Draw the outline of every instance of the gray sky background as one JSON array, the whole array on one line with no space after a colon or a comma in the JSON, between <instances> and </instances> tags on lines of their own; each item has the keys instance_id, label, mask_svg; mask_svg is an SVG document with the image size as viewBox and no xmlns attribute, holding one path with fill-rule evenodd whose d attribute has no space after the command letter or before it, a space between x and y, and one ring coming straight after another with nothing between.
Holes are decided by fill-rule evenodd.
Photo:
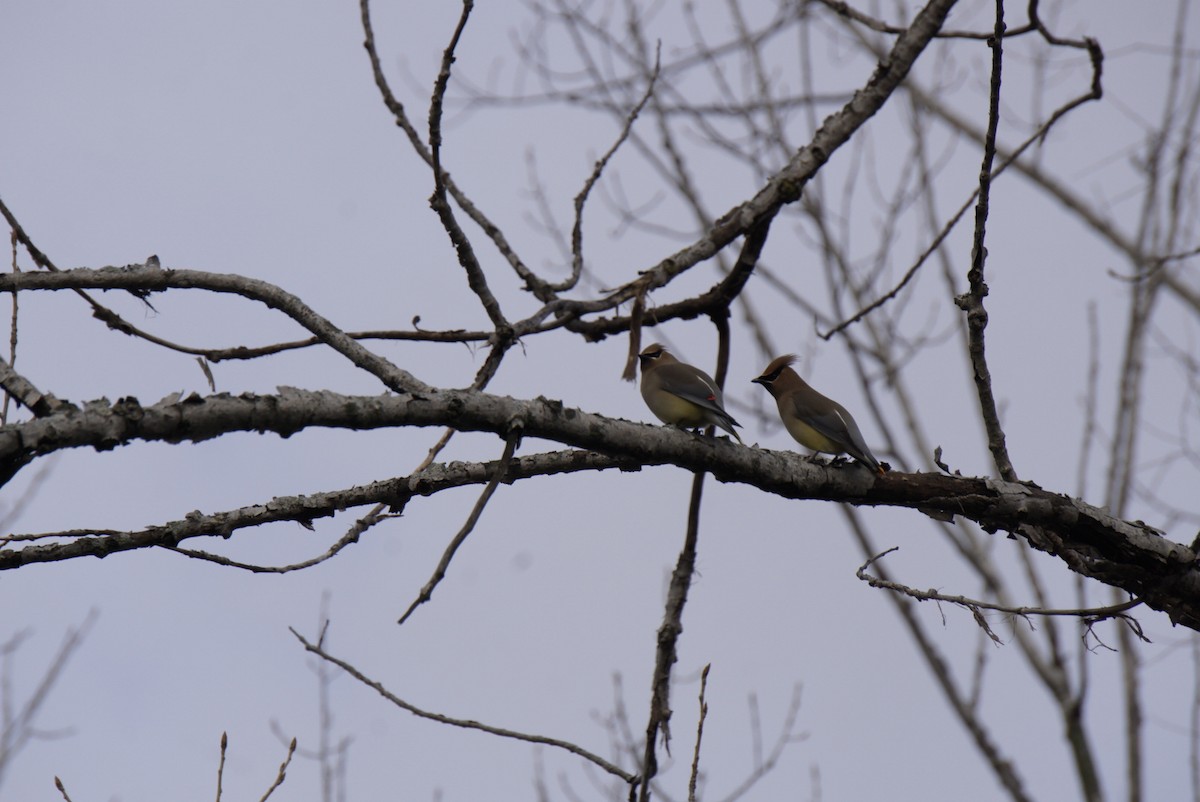
<instances>
[{"instance_id":1,"label":"gray sky background","mask_svg":"<svg viewBox=\"0 0 1200 802\"><path fill-rule=\"evenodd\" d=\"M30 744L0 784L4 800L56 799L55 774L76 800L211 799L221 731L230 733L225 799L258 799L286 752L269 725L317 747L317 685L289 625L313 636L328 592L331 649L411 703L441 713L572 740L605 755L617 674L634 731L641 733L666 580L682 541L690 474L672 468L529 481L500 489L434 597L403 628L396 625L476 499L477 487L420 500L332 562L288 576L252 575L157 552L30 567L0 576L1 639L33 629L16 660L14 689L28 692L65 631L96 609L100 617L42 713L40 726L69 733ZM122 265L157 252L165 266L245 274L282 285L343 328L473 327L487 324L426 201L433 183L378 99L355 3L103 3L15 1L0 6L0 195L59 267ZM710 800L732 791L753 763L747 697L755 694L769 745L798 683L804 741L791 746L750 799L810 798L816 770L822 799L989 799L999 791L934 687L885 597L853 577L861 560L834 505L790 502L710 481L706 488L698 577L687 608L673 700L675 765L662 780L681 799L694 732L699 668L712 662L703 753ZM1106 272L1122 263L1015 175L995 186L989 230L989 355L1014 459L1022 478L1099 503L1102 473L1076 476L1088 347L1085 304L1095 302L1102 322L1101 423L1111 422L1119 352L1124 286ZM307 431L287 439L241 434L187 448L148 444L57 457L14 532L134 527L409 473L439 434L436 430L358 433ZM1160 105L1172 4L1066 3L1058 30L1098 37L1105 49L1105 101L1081 108L1055 131L1039 158L1122 221L1137 215L1137 178L1128 163ZM452 174L540 270L560 270L559 253L531 222L530 151L560 220L569 226L572 197L618 131L608 117L546 107L468 108L458 103L449 114L445 159ZM334 683L335 737L350 735L349 800L532 798L537 749L415 719L345 677ZM73 401L208 391L195 361L107 331L73 294L21 296L18 367L43 389ZM507 360L491 391L523 397L542 395L609 416L651 421L634 386L619 381L627 342L619 337L594 345L557 335L531 339ZM983 709L1037 799L1074 799L1078 790L1053 712L1013 646L992 647ZM1139 616L1154 644L1144 646L1148 799L1178 799L1186 787L1192 636L1149 610ZM154 298L157 315L116 294L102 300L165 339L205 346L267 343L302 336L284 317L238 299L180 292ZM390 79L415 120L424 123L429 89L460 8L454 3L377 3L374 26ZM968 475L989 470L962 350L953 336L907 366L948 463ZM531 26L524 4L480 2L459 52L456 76L504 94L539 90L514 56L514 39ZM218 391L270 392L281 385L375 394L383 388L338 357L313 350L214 367ZM877 438L843 353L767 289L751 286L781 348L801 353L814 384L855 411L870 443ZM901 547L888 566L911 586L978 593L916 512L863 510L879 543ZM1146 415L1169 434L1145 441L1145 478L1168 503L1194 510L1194 473L1156 472L1179 422L1187 386L1163 358L1151 364ZM599 286L617 284L681 244L617 226L599 196L590 207L586 244ZM353 510L310 531L288 524L197 545L242 560L282 564L320 553L362 513ZM1090 655L1093 729L1110 795L1123 794L1117 654L1101 649ZM918 76L948 75L946 97L982 125L987 49L960 43L927 52ZM462 346L371 345L431 385L466 386L483 357ZM748 336L739 327L727 393L751 443L790 449L786 433L753 422L764 403ZM943 647L966 672L981 634L966 612L922 606ZM978 182L978 151L937 131L948 165L941 203L947 215ZM1027 58L1015 43L1007 66L1005 142L1017 141L1031 116ZM755 190L758 180L716 152L701 178L720 213ZM800 274L815 260L794 217L777 222L766 258L779 273ZM541 749L552 797L599 797L579 759ZM909 314L943 334L958 313L932 276L921 276ZM713 365L712 327L695 322L670 324L664 333L690 362ZM860 86L872 65L815 58L830 92ZM317 799L316 764L298 758L275 799ZM443 459L496 459L503 447L493 436L457 435ZM874 169L887 176L898 168L884 113L868 127ZM532 310L492 248L478 246L504 303ZM613 169L636 204L657 191L632 154ZM1164 335L1195 353L1196 323L1176 308L1163 315ZM688 34L668 10L654 24L666 55L687 47ZM1055 560L1036 558L1062 603L1071 603L1073 577ZM986 28L990 3L963 3L954 26ZM0 494L4 513L40 474L35 464ZM924 244L917 231L903 237L894 268L898 276ZM956 270L965 277L970 252L965 227L952 238ZM656 302L712 281L711 266ZM1137 500L1129 515L1159 526L1162 515ZM996 538L997 561L1011 567L1014 541ZM1083 91L1075 82L1046 87L1051 99ZM691 222L669 206L655 211L681 229ZM1180 523L1167 535L1188 543L1195 532ZM794 60L774 64L785 83ZM714 39L727 23L712 9ZM821 42L822 57L849 49Z\"/></svg>"}]
</instances>

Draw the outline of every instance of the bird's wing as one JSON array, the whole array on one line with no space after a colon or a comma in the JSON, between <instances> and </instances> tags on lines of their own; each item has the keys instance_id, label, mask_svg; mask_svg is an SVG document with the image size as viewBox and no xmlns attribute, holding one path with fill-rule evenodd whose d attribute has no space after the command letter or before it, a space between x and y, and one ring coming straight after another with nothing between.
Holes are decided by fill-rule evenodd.
<instances>
[{"instance_id":1,"label":"bird's wing","mask_svg":"<svg viewBox=\"0 0 1200 802\"><path fill-rule=\"evenodd\" d=\"M858 431L857 426L851 417L832 400L824 399L827 403L821 405L821 409L814 409L814 404L800 405L798 397L793 396L792 401L796 416L822 436L842 447L846 452L851 453L857 448L853 440L854 433ZM861 433L857 439L861 442Z\"/></svg>"},{"instance_id":2,"label":"bird's wing","mask_svg":"<svg viewBox=\"0 0 1200 802\"><path fill-rule=\"evenodd\" d=\"M849 440L847 451L853 457L872 466L878 466L877 462L866 443L856 422L845 410L838 407L839 416L843 418Z\"/></svg>"},{"instance_id":3,"label":"bird's wing","mask_svg":"<svg viewBox=\"0 0 1200 802\"><path fill-rule=\"evenodd\" d=\"M727 418L736 424L723 407L723 398L721 390L711 378L698 369L683 363L674 363L661 366L657 369L661 377L660 387L668 392Z\"/></svg>"}]
</instances>

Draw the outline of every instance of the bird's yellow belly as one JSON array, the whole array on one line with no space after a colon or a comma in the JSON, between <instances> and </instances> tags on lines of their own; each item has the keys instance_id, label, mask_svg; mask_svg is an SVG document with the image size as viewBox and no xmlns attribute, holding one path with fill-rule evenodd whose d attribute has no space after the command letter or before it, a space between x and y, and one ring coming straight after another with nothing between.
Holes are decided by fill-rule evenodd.
<instances>
[{"instance_id":1,"label":"bird's yellow belly","mask_svg":"<svg viewBox=\"0 0 1200 802\"><path fill-rule=\"evenodd\" d=\"M708 419L706 412L703 408L689 401L666 392L644 395L647 405L655 416L665 423L685 427L698 427L707 423Z\"/></svg>"},{"instance_id":2,"label":"bird's yellow belly","mask_svg":"<svg viewBox=\"0 0 1200 802\"><path fill-rule=\"evenodd\" d=\"M795 419L784 419L785 426L790 435L800 444L814 451L831 454L841 454L846 450L837 442L827 437L805 423Z\"/></svg>"}]
</instances>

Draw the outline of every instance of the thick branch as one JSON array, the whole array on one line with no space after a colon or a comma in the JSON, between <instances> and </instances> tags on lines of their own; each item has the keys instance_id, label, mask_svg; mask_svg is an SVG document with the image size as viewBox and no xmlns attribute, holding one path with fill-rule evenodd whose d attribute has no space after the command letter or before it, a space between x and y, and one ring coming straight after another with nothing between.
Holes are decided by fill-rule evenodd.
<instances>
[{"instance_id":1,"label":"thick branch","mask_svg":"<svg viewBox=\"0 0 1200 802\"><path fill-rule=\"evenodd\" d=\"M11 535L0 539L6 545L50 540L61 541L15 551L0 551L0 562L7 558L13 565L64 560L87 556L104 557L118 552L157 547L168 548L186 556L260 573L286 573L319 564L359 540L363 530L356 526L318 557L284 566L250 565L215 554L178 548L179 543L198 537L231 537L240 530L281 522L295 522L309 527L312 522L360 506L377 505L399 511L414 497L429 496L444 490L484 483L499 472L502 462L470 463L457 461L449 464L432 464L405 476L337 490L306 495L275 497L266 502L213 513L192 512L180 519L134 531L119 531L94 529ZM569 450L536 454L513 459L504 468L503 483L510 484L521 479L585 471L598 471L616 468L628 471L640 470L638 463L585 451Z\"/></svg>"},{"instance_id":2,"label":"thick branch","mask_svg":"<svg viewBox=\"0 0 1200 802\"><path fill-rule=\"evenodd\" d=\"M238 295L281 311L359 367L378 377L388 388L398 392L417 391L427 387L410 374L370 351L296 297L275 285L245 276L190 270L166 270L137 265L124 267L108 267L96 270L83 268L57 272L2 274L0 278L0 292L31 290L96 289L120 289L143 292L159 292L171 289L199 289Z\"/></svg>"},{"instance_id":3,"label":"thick branch","mask_svg":"<svg viewBox=\"0 0 1200 802\"><path fill-rule=\"evenodd\" d=\"M815 133L810 144L800 149L784 168L775 174L755 196L730 210L715 221L707 233L693 243L661 260L634 280L598 299L583 301L558 299L548 284L535 277L511 253L491 224L480 223L509 259L535 296L547 304L545 313L557 315L569 330L580 331L577 319L585 315L610 310L644 292L665 286L676 276L705 261L756 226L772 219L784 205L796 201L802 190L834 152L847 142L884 104L905 79L919 55L939 31L956 0L931 0L915 17L911 26L898 36L891 50L880 60L873 75L845 106L829 116ZM366 1L362 1L363 19L376 80L388 105L422 157L432 164L432 158L407 119L402 106L391 93L379 67ZM469 214L472 209L446 176L446 189Z\"/></svg>"},{"instance_id":4,"label":"thick branch","mask_svg":"<svg viewBox=\"0 0 1200 802\"><path fill-rule=\"evenodd\" d=\"M910 27L898 37L891 51L879 61L874 73L863 88L857 90L848 104L825 119L814 135L810 144L800 149L784 168L774 175L754 197L734 208L718 219L705 237L667 258L645 272L643 278L649 290L665 285L676 275L710 257L758 223L773 217L783 205L799 199L802 190L834 152L848 141L883 105L908 74L919 55L938 32L956 0L931 0L917 15ZM612 296L627 301L637 293L638 287L631 284Z\"/></svg>"},{"instance_id":5,"label":"thick branch","mask_svg":"<svg viewBox=\"0 0 1200 802\"><path fill-rule=\"evenodd\" d=\"M960 515L978 522L987 532L1007 531L1060 558L1073 570L1143 598L1148 606L1167 612L1173 621L1200 631L1200 575L1193 550L1165 538L1146 524L1122 521L1089 504L1024 483L929 473L872 475L854 465L832 466L814 463L794 453L739 446L728 441L697 437L671 428L622 421L566 407L549 399L521 400L478 392L440 390L396 396L356 396L283 388L278 395L192 396L144 407L135 399L99 401L0 429L0 476L10 476L22 463L62 449L89 446L103 451L138 440L169 442L202 441L236 431L274 432L285 437L309 427L367 429L406 426L450 426L462 431L487 431L503 436L518 419L526 437L536 437L646 465L671 464L690 471L707 471L720 481L745 484L787 498L841 501L857 505L909 507ZM50 559L32 549L0 551L0 571Z\"/></svg>"},{"instance_id":6,"label":"thick branch","mask_svg":"<svg viewBox=\"0 0 1200 802\"><path fill-rule=\"evenodd\" d=\"M32 412L36 416L44 416L61 408L64 403L51 394L44 394L26 378L15 371L7 361L0 359L0 387L7 393Z\"/></svg>"}]
</instances>

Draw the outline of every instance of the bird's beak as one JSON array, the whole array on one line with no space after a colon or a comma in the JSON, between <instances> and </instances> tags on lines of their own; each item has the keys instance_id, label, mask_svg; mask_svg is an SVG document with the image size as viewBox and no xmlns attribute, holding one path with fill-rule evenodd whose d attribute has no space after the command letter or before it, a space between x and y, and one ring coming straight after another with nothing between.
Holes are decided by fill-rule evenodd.
<instances>
[{"instance_id":1,"label":"bird's beak","mask_svg":"<svg viewBox=\"0 0 1200 802\"><path fill-rule=\"evenodd\" d=\"M751 383L757 383L766 386L767 382L765 381L764 377L761 376L751 380Z\"/></svg>"}]
</instances>

